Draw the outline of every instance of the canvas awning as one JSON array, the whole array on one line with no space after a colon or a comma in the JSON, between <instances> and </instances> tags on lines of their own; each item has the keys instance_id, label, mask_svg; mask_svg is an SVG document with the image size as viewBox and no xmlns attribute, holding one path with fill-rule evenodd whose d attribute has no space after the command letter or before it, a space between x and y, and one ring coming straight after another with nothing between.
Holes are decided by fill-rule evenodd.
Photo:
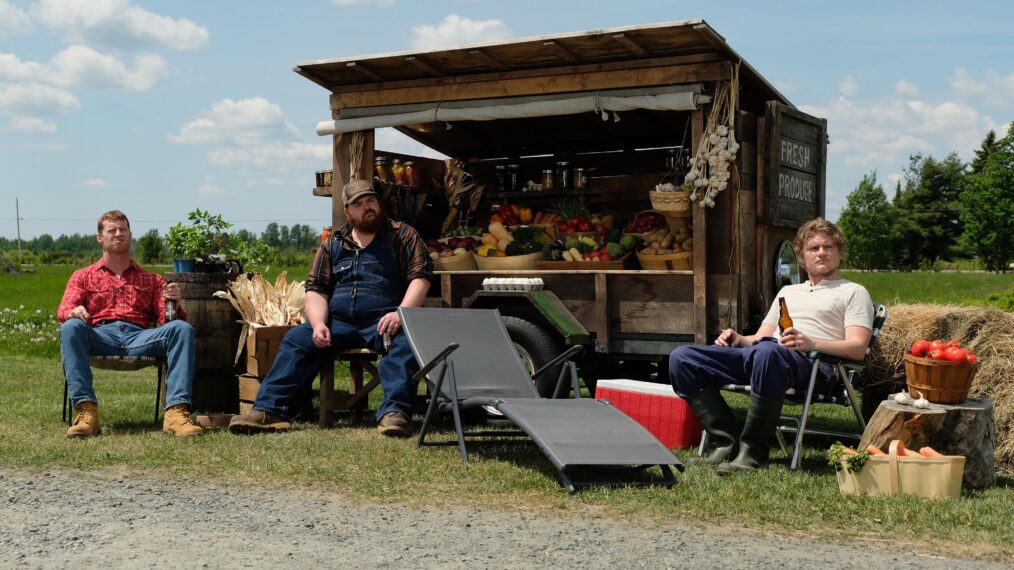
<instances>
[{"instance_id":1,"label":"canvas awning","mask_svg":"<svg viewBox=\"0 0 1014 570\"><path fill-rule=\"evenodd\" d=\"M437 122L485 121L596 113L604 119L620 120L614 113L635 110L671 111L691 111L710 101L710 96L702 94L702 85L679 85L675 86L641 89L625 89L594 92L442 102L342 109L338 119L319 122L315 131L322 136L387 127L396 127Z\"/></svg>"}]
</instances>

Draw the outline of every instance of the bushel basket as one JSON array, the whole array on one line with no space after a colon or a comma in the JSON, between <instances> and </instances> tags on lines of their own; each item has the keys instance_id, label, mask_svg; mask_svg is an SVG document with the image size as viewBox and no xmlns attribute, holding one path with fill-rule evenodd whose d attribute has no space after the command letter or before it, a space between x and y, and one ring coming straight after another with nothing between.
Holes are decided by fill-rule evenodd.
<instances>
[{"instance_id":1,"label":"bushel basket","mask_svg":"<svg viewBox=\"0 0 1014 570\"><path fill-rule=\"evenodd\" d=\"M978 364L959 363L918 357L905 353L904 360L908 391L915 396L915 392L919 392L923 397L931 402L941 404L958 404L965 400L969 392Z\"/></svg>"}]
</instances>

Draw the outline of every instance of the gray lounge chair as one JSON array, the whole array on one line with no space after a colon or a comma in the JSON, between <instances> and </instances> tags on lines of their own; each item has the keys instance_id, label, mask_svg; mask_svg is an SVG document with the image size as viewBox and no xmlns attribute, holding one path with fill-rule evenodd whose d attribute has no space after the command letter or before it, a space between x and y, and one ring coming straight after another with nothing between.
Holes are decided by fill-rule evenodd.
<instances>
[{"instance_id":1,"label":"gray lounge chair","mask_svg":"<svg viewBox=\"0 0 1014 570\"><path fill-rule=\"evenodd\" d=\"M540 370L530 376L517 354L497 310L398 308L403 328L421 368L415 379L427 379L431 398L418 438L418 445L448 445L456 442L427 442L426 437L436 411L450 411L453 416L459 450L464 463L468 463L466 441L501 441L526 435L534 441L558 471L562 485L572 494L578 487L596 484L612 484L599 477L591 481L574 481L575 473L595 474L638 471L659 465L667 487L676 483L670 465L683 472L684 465L647 430L606 401L581 398L575 365L567 360L582 349L574 346L541 369L550 371L564 361L556 389L559 396L569 375L577 399L542 399L531 380ZM493 409L522 431L463 431L461 411L477 407Z\"/></svg>"}]
</instances>

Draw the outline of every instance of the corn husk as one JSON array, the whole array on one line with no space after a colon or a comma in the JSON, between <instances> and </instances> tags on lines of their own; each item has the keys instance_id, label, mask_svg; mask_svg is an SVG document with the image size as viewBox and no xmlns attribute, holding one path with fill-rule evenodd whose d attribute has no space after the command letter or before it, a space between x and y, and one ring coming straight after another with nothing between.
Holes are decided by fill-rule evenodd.
<instances>
[{"instance_id":1,"label":"corn husk","mask_svg":"<svg viewBox=\"0 0 1014 570\"><path fill-rule=\"evenodd\" d=\"M235 362L239 361L251 325L275 326L298 325L305 321L304 309L305 297L304 281L287 282L287 272L282 272L276 279L273 285L266 280L258 273L248 273L241 275L228 285L228 291L216 291L214 297L228 300L241 316L243 326L235 357Z\"/></svg>"}]
</instances>

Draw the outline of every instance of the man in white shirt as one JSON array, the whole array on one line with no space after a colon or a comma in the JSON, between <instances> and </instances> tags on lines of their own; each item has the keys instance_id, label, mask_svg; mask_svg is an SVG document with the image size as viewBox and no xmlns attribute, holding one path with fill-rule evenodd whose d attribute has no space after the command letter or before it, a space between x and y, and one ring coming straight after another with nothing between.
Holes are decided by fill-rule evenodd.
<instances>
[{"instance_id":1,"label":"man in white shirt","mask_svg":"<svg viewBox=\"0 0 1014 570\"><path fill-rule=\"evenodd\" d=\"M676 393L687 401L698 416L717 448L704 462L717 465L720 474L766 467L770 448L770 439L777 425L785 393L789 387L802 388L807 385L812 364L805 354L815 350L854 360L862 360L871 337L874 307L865 287L840 278L838 273L847 245L845 236L837 226L818 217L800 227L793 243L797 257L810 278L804 283L782 287L761 325L753 335L741 335L731 329L723 330L712 346L682 346L670 354L669 376ZM735 418L718 390L725 384L751 385L750 405L743 431L737 436ZM779 331L779 306L777 298L784 298L793 323L788 329ZM818 386L823 386L833 372L825 363L818 375Z\"/></svg>"}]
</instances>

